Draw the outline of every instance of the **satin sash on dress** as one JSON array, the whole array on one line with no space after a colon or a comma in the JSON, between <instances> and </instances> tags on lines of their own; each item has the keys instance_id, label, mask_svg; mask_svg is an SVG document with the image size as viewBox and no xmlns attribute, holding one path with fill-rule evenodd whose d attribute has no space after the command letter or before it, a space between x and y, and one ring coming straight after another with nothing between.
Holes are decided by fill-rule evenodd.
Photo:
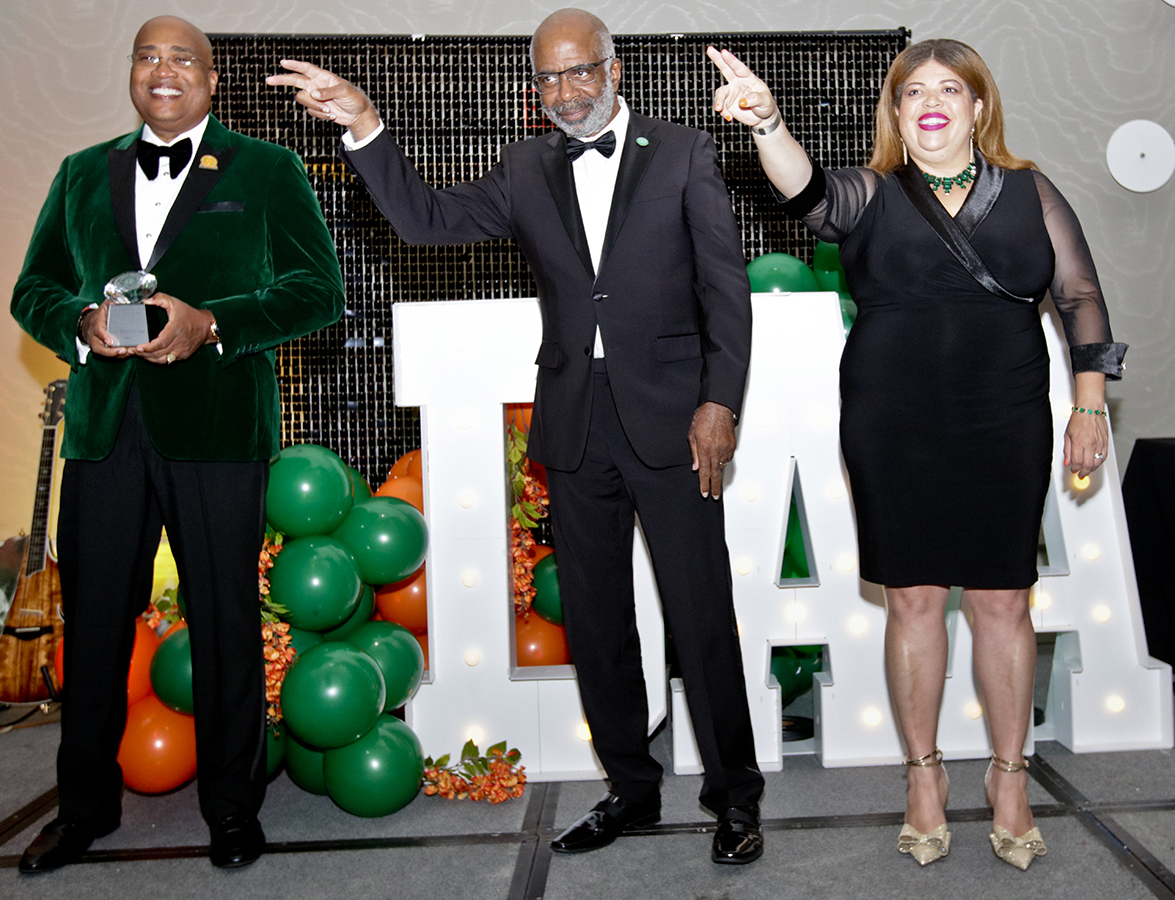
<instances>
[{"instance_id":1,"label":"satin sash on dress","mask_svg":"<svg viewBox=\"0 0 1175 900\"><path fill-rule=\"evenodd\" d=\"M950 251L976 280L988 291L1003 299L1029 304L1036 303L1035 298L1016 295L1005 289L992 274L970 242L964 224L972 234L986 216L1000 195L1004 179L1004 169L989 164L976 149L974 154L977 171L965 209L960 211L961 221L956 220L933 194L921 171L912 160L896 171L897 179L916 210L935 231Z\"/></svg>"}]
</instances>

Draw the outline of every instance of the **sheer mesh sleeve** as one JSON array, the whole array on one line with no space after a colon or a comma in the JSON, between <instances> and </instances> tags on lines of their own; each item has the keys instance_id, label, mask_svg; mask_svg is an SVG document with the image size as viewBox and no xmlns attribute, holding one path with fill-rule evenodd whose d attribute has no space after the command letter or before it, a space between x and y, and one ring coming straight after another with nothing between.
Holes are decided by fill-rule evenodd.
<instances>
[{"instance_id":1,"label":"sheer mesh sleeve","mask_svg":"<svg viewBox=\"0 0 1175 900\"><path fill-rule=\"evenodd\" d=\"M790 216L800 219L821 240L838 243L844 240L859 220L864 210L876 192L880 176L874 171L864 168L852 168L825 170L813 163L813 173L809 185L794 198L785 201L776 191L776 197L783 201L784 211Z\"/></svg>"},{"instance_id":2,"label":"sheer mesh sleeve","mask_svg":"<svg viewBox=\"0 0 1175 900\"><path fill-rule=\"evenodd\" d=\"M1121 379L1124 366L1122 361L1127 348L1126 344L1113 342L1107 310L1089 248L1075 213L1054 185L1041 173L1033 172L1041 201L1045 223L1055 253L1056 263L1050 294L1061 317L1070 351L1073 372L1093 371L1104 373L1109 380Z\"/></svg>"}]
</instances>

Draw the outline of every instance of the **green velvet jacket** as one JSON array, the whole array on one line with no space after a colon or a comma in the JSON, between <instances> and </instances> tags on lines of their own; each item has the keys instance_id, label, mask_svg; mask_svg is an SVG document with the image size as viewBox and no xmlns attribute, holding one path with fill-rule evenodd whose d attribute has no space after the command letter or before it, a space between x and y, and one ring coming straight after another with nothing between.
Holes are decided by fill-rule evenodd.
<instances>
[{"instance_id":1,"label":"green velvet jacket","mask_svg":"<svg viewBox=\"0 0 1175 900\"><path fill-rule=\"evenodd\" d=\"M205 345L189 358L166 367L136 358L110 359L91 353L82 365L75 341L78 318L89 304L102 302L104 285L115 275L139 268L134 207L136 131L65 158L40 214L12 300L11 312L23 329L70 364L62 456L73 459L100 460L112 450L132 379L138 382L147 431L159 452L173 459L229 461L269 459L279 450L280 430L278 389L274 369L276 346L337 321L343 312L343 285L334 246L301 159L288 149L231 132L212 117L147 268L157 276L160 290L216 315L223 355L214 344Z\"/></svg>"}]
</instances>

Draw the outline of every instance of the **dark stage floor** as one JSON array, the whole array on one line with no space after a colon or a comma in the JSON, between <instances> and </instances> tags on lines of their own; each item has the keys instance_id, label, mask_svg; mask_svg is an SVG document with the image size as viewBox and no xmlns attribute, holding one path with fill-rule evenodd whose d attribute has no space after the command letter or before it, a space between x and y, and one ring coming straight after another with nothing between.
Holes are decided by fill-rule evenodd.
<instances>
[{"instance_id":1,"label":"dark stage floor","mask_svg":"<svg viewBox=\"0 0 1175 900\"><path fill-rule=\"evenodd\" d=\"M941 898L1112 900L1175 896L1175 752L1155 751L1075 755L1053 742L1039 742L1031 771L1031 800L1050 853L1022 874L994 858L988 845L982 761L950 762L952 847L948 858L923 870L894 849L903 809L904 781L898 766L825 769L811 755L786 758L782 772L768 774L763 809L768 851L760 861L747 867L715 866L707 858L713 821L697 804L699 776L670 776L664 781L664 821L592 854L552 856L549 839L585 811L604 791L601 782L532 784L523 798L494 806L418 796L405 810L384 819L362 819L345 814L324 797L304 793L282 773L272 782L262 818L270 843L268 853L252 867L228 872L213 868L206 859L207 832L199 816L194 785L162 798L125 794L122 828L94 844L83 863L33 878L16 872L20 851L56 810L53 765L59 727L51 721L0 734L0 895L15 898L151 898L281 898L531 900L688 900L823 898L926 900Z\"/></svg>"}]
</instances>

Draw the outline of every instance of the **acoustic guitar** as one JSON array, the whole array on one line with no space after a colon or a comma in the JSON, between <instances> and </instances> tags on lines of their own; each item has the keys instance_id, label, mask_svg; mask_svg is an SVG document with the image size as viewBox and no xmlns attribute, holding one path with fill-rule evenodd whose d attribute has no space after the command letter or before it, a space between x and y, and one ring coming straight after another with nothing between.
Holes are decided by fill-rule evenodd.
<instances>
[{"instance_id":1,"label":"acoustic guitar","mask_svg":"<svg viewBox=\"0 0 1175 900\"><path fill-rule=\"evenodd\" d=\"M57 430L62 418L66 388L66 380L55 380L46 389L47 401L42 415L43 435L32 523L16 587L0 640L0 703L33 703L50 699L50 689L45 672L52 670L55 649L62 636L61 589L57 564L49 552L48 530Z\"/></svg>"}]
</instances>

